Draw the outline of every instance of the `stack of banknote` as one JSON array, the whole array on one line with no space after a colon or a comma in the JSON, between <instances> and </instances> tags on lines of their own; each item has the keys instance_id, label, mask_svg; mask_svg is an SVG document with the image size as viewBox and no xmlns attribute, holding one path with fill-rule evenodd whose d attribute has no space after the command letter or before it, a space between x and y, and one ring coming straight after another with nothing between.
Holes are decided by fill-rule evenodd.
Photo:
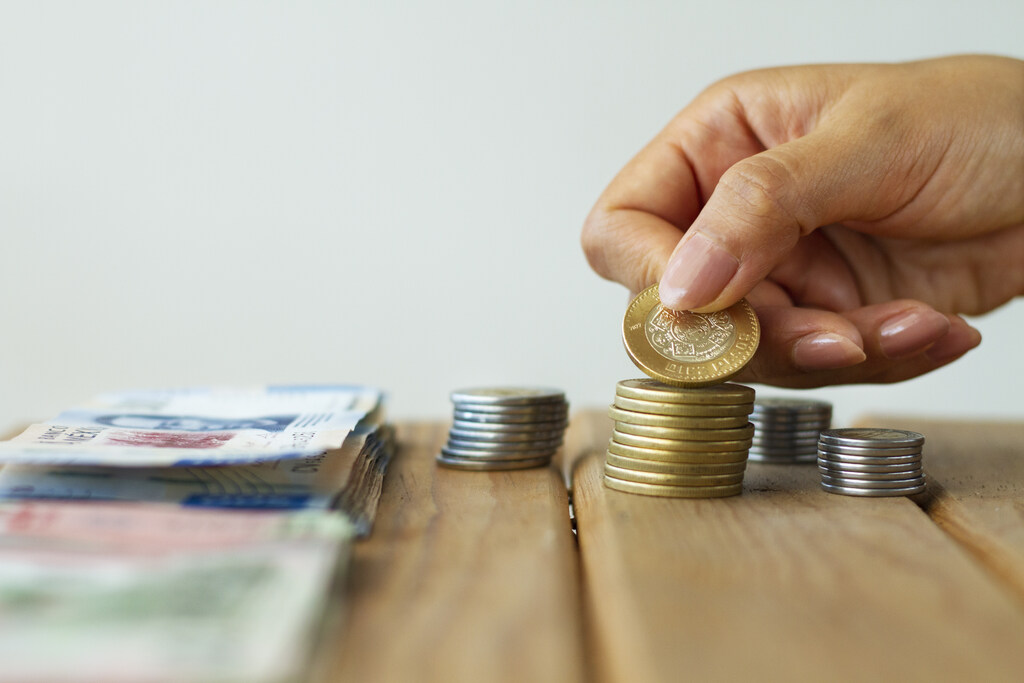
<instances>
[{"instance_id":1,"label":"stack of banknote","mask_svg":"<svg viewBox=\"0 0 1024 683\"><path fill-rule=\"evenodd\" d=\"M378 390L341 385L132 392L104 395L0 444L0 555L0 670L12 680L167 681L193 680L302 681L318 627L327 615L323 607L340 603L328 596L344 571L352 538L371 526L392 444Z\"/></svg>"}]
</instances>

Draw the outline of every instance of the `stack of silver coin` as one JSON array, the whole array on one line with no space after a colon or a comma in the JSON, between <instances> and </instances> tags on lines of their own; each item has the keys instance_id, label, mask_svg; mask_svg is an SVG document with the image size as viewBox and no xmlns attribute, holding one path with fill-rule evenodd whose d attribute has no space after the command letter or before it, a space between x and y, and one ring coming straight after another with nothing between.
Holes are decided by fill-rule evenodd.
<instances>
[{"instance_id":1,"label":"stack of silver coin","mask_svg":"<svg viewBox=\"0 0 1024 683\"><path fill-rule=\"evenodd\" d=\"M822 488L831 493L867 497L904 496L923 492L926 486L922 465L923 435L910 431L876 428L852 428L823 431L820 436L817 459Z\"/></svg>"},{"instance_id":2,"label":"stack of silver coin","mask_svg":"<svg viewBox=\"0 0 1024 683\"><path fill-rule=\"evenodd\" d=\"M464 470L487 471L524 469L548 465L562 443L568 416L568 406L563 391L543 388L489 387L460 390L451 394L454 410L454 418L447 442L437 457L437 463L447 467Z\"/></svg>"},{"instance_id":3,"label":"stack of silver coin","mask_svg":"<svg viewBox=\"0 0 1024 683\"><path fill-rule=\"evenodd\" d=\"M774 397L756 399L750 419L755 428L754 436L749 455L751 461L774 463L791 463L814 462L816 458L819 433L831 426L832 404L827 401Z\"/></svg>"}]
</instances>

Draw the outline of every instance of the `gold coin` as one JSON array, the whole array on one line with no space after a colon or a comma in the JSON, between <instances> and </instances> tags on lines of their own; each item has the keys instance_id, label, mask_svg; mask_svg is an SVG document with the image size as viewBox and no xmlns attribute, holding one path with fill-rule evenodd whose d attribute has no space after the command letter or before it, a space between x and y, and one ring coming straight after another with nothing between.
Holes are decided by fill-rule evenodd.
<instances>
[{"instance_id":1,"label":"gold coin","mask_svg":"<svg viewBox=\"0 0 1024 683\"><path fill-rule=\"evenodd\" d=\"M618 467L606 463L604 471L606 475L620 480L661 485L698 487L717 486L721 485L740 484L743 480L743 472L739 473L708 475L686 475L637 471Z\"/></svg>"},{"instance_id":2,"label":"gold coin","mask_svg":"<svg viewBox=\"0 0 1024 683\"><path fill-rule=\"evenodd\" d=\"M726 405L702 405L659 402L633 399L615 395L613 405L624 410L649 414L669 416L686 416L717 417L743 415L749 415L753 409L753 403Z\"/></svg>"},{"instance_id":3,"label":"gold coin","mask_svg":"<svg viewBox=\"0 0 1024 683\"><path fill-rule=\"evenodd\" d=\"M725 405L748 404L755 400L755 389L739 384L729 383L703 387L684 388L665 384L650 378L639 378L619 381L616 387L616 394L625 398L672 403Z\"/></svg>"},{"instance_id":4,"label":"gold coin","mask_svg":"<svg viewBox=\"0 0 1024 683\"><path fill-rule=\"evenodd\" d=\"M677 450L673 451L632 446L616 442L610 438L607 449L608 453L636 459L675 463L696 464L717 464L747 462L749 443L741 442L678 442L694 446L693 450Z\"/></svg>"},{"instance_id":5,"label":"gold coin","mask_svg":"<svg viewBox=\"0 0 1024 683\"><path fill-rule=\"evenodd\" d=\"M735 484L719 486L677 486L648 484L621 480L604 475L604 483L609 488L624 492L651 496L681 498L718 498L741 494L742 484Z\"/></svg>"},{"instance_id":6,"label":"gold coin","mask_svg":"<svg viewBox=\"0 0 1024 683\"><path fill-rule=\"evenodd\" d=\"M699 387L721 383L741 370L753 356L759 343L760 329L756 314L746 300L741 300L723 311L700 313L667 309L661 306L657 284L642 291L630 304L623 319L623 340L629 357L647 375L665 384L687 387Z\"/></svg>"},{"instance_id":7,"label":"gold coin","mask_svg":"<svg viewBox=\"0 0 1024 683\"><path fill-rule=\"evenodd\" d=\"M707 463L701 464L672 462L642 459L617 455L608 451L606 455L606 464L635 471L682 475L706 475L735 474L745 472L747 457L733 462Z\"/></svg>"},{"instance_id":8,"label":"gold coin","mask_svg":"<svg viewBox=\"0 0 1024 683\"><path fill-rule=\"evenodd\" d=\"M747 443L748 447L752 443L753 427L733 429L720 429L716 430L708 429L689 430L687 438L677 437L672 439L633 435L614 428L612 438L622 444L648 448L667 450L694 450L689 444L696 442L702 443L715 442L736 442Z\"/></svg>"},{"instance_id":9,"label":"gold coin","mask_svg":"<svg viewBox=\"0 0 1024 683\"><path fill-rule=\"evenodd\" d=\"M616 422L616 429L623 432L641 436L671 439L688 439L690 433L694 430L709 430L732 429L744 427L748 424L745 415L725 418L702 418L698 417L681 420L678 427L667 427L638 424L621 421Z\"/></svg>"},{"instance_id":10,"label":"gold coin","mask_svg":"<svg viewBox=\"0 0 1024 683\"><path fill-rule=\"evenodd\" d=\"M715 416L679 416L659 415L627 410L611 405L608 410L608 416L617 422L662 427L676 429L688 428L688 421L694 417L717 417ZM742 417L745 425L748 414L742 409L737 409L732 416L716 416L720 417Z\"/></svg>"}]
</instances>

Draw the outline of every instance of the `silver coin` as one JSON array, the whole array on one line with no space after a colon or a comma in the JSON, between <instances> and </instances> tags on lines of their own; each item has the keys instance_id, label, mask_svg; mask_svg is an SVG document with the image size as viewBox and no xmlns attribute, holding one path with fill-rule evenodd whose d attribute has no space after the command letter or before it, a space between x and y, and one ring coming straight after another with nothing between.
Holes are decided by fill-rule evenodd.
<instances>
[{"instance_id":1,"label":"silver coin","mask_svg":"<svg viewBox=\"0 0 1024 683\"><path fill-rule=\"evenodd\" d=\"M453 392L449 395L453 403L460 404L507 405L530 405L546 403L557 403L565 401L565 393L557 389L537 387L480 387L458 390Z\"/></svg>"},{"instance_id":2,"label":"silver coin","mask_svg":"<svg viewBox=\"0 0 1024 683\"><path fill-rule=\"evenodd\" d=\"M817 440L805 437L801 438L786 439L780 438L767 438L759 434L755 431L753 438L753 444L756 446L761 445L769 447L790 447L809 448L815 451L818 445Z\"/></svg>"},{"instance_id":3,"label":"silver coin","mask_svg":"<svg viewBox=\"0 0 1024 683\"><path fill-rule=\"evenodd\" d=\"M776 412L797 413L831 413L833 407L831 403L819 400L781 397L765 397L756 399L754 408Z\"/></svg>"},{"instance_id":4,"label":"silver coin","mask_svg":"<svg viewBox=\"0 0 1024 683\"><path fill-rule=\"evenodd\" d=\"M901 465L905 466L918 465L923 461L920 455L914 456L877 457L861 456L854 456L840 455L824 452L819 449L818 454L819 460L835 463L842 465L848 463L852 464L873 465Z\"/></svg>"},{"instance_id":5,"label":"silver coin","mask_svg":"<svg viewBox=\"0 0 1024 683\"><path fill-rule=\"evenodd\" d=\"M563 431L567 423L486 423L455 419L452 423L452 428L468 431L491 432L528 433Z\"/></svg>"},{"instance_id":6,"label":"silver coin","mask_svg":"<svg viewBox=\"0 0 1024 683\"><path fill-rule=\"evenodd\" d=\"M820 473L824 476L828 476L835 479L873 481L910 480L919 479L923 477L923 471L919 468L907 471L884 473L858 472L841 471L825 467L819 465L818 468Z\"/></svg>"},{"instance_id":7,"label":"silver coin","mask_svg":"<svg viewBox=\"0 0 1024 683\"><path fill-rule=\"evenodd\" d=\"M896 480L869 480L845 478L822 474L821 479L822 483L850 488L886 489L895 488L911 488L924 484L924 477L922 476Z\"/></svg>"},{"instance_id":8,"label":"silver coin","mask_svg":"<svg viewBox=\"0 0 1024 683\"><path fill-rule=\"evenodd\" d=\"M821 425L810 422L804 423L799 423L793 422L786 424L778 424L756 420L751 415L751 422L758 431L768 434L777 434L780 436L787 434L802 434L806 436L812 436L816 439L821 432L828 428L828 424Z\"/></svg>"},{"instance_id":9,"label":"silver coin","mask_svg":"<svg viewBox=\"0 0 1024 683\"><path fill-rule=\"evenodd\" d=\"M816 459L815 455L800 454L798 455L788 455L784 456L771 454L763 454L750 450L748 459L753 462L785 464L796 463L813 463Z\"/></svg>"},{"instance_id":10,"label":"silver coin","mask_svg":"<svg viewBox=\"0 0 1024 683\"><path fill-rule=\"evenodd\" d=\"M542 458L550 458L556 453L557 449L550 449L519 451L500 451L453 447L446 445L441 448L441 454L450 458L457 458L483 460L520 460Z\"/></svg>"},{"instance_id":11,"label":"silver coin","mask_svg":"<svg viewBox=\"0 0 1024 683\"><path fill-rule=\"evenodd\" d=\"M832 445L860 447L889 448L921 447L924 442L924 436L919 433L904 430L875 428L846 428L844 429L832 429L823 431L820 438L822 442Z\"/></svg>"},{"instance_id":12,"label":"silver coin","mask_svg":"<svg viewBox=\"0 0 1024 683\"><path fill-rule=\"evenodd\" d=\"M798 458L812 462L818 459L816 453L805 451L779 450L768 451L751 448L749 452L751 459L791 459Z\"/></svg>"},{"instance_id":13,"label":"silver coin","mask_svg":"<svg viewBox=\"0 0 1024 683\"><path fill-rule=\"evenodd\" d=\"M818 460L820 466L841 470L845 472L882 473L888 473L906 471L909 469L920 468L923 461L919 459L910 463L902 463L868 464L824 459L819 457Z\"/></svg>"},{"instance_id":14,"label":"silver coin","mask_svg":"<svg viewBox=\"0 0 1024 683\"><path fill-rule=\"evenodd\" d=\"M822 489L830 493L853 496L864 497L893 497L913 495L926 491L926 483L912 488L894 489L869 489L840 486L836 486L822 482L820 485Z\"/></svg>"},{"instance_id":15,"label":"silver coin","mask_svg":"<svg viewBox=\"0 0 1024 683\"><path fill-rule=\"evenodd\" d=\"M465 403L454 403L452 409L456 410L490 414L504 415L565 414L568 410L568 402L555 402L536 405L496 405Z\"/></svg>"},{"instance_id":16,"label":"silver coin","mask_svg":"<svg viewBox=\"0 0 1024 683\"><path fill-rule=\"evenodd\" d=\"M778 415L755 410L749 415L752 422L768 425L773 425L779 429L802 428L816 427L821 426L822 429L828 429L831 425L831 415L800 416Z\"/></svg>"},{"instance_id":17,"label":"silver coin","mask_svg":"<svg viewBox=\"0 0 1024 683\"><path fill-rule=\"evenodd\" d=\"M492 441L505 443L509 442L540 441L560 439L565 435L563 430L542 431L534 432L513 432L470 430L465 430L453 428L449 432L449 438L464 440Z\"/></svg>"},{"instance_id":18,"label":"silver coin","mask_svg":"<svg viewBox=\"0 0 1024 683\"><path fill-rule=\"evenodd\" d=\"M820 433L824 428L811 427L791 428L777 428L774 426L766 426L753 420L749 421L754 424L756 433L767 438L786 438L791 439L795 438L812 439L817 443Z\"/></svg>"},{"instance_id":19,"label":"silver coin","mask_svg":"<svg viewBox=\"0 0 1024 683\"><path fill-rule=\"evenodd\" d=\"M848 446L838 446L826 443L819 440L818 445L818 449L825 452L846 456L890 457L919 456L923 453L922 448L918 447L900 448L868 448Z\"/></svg>"},{"instance_id":20,"label":"silver coin","mask_svg":"<svg viewBox=\"0 0 1024 683\"><path fill-rule=\"evenodd\" d=\"M457 439L449 437L446 447L463 450L472 450L497 453L502 452L544 451L556 449L562 445L562 439L541 441L505 442L483 441Z\"/></svg>"},{"instance_id":21,"label":"silver coin","mask_svg":"<svg viewBox=\"0 0 1024 683\"><path fill-rule=\"evenodd\" d=\"M457 420L483 423L506 424L519 424L544 425L563 424L567 422L565 414L554 414L546 416L528 415L505 415L493 413L483 413L455 410L452 415Z\"/></svg>"},{"instance_id":22,"label":"silver coin","mask_svg":"<svg viewBox=\"0 0 1024 683\"><path fill-rule=\"evenodd\" d=\"M483 461L472 459L453 458L443 455L437 455L436 460L438 464L452 469L458 469L470 471L494 471L527 469L549 465L551 458L540 458L521 460L497 460Z\"/></svg>"}]
</instances>

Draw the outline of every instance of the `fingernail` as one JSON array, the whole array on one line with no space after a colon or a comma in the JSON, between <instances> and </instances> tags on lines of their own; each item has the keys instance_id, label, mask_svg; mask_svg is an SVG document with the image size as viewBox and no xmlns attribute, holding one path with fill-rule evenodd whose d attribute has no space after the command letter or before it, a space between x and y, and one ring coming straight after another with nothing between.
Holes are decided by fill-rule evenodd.
<instances>
[{"instance_id":1,"label":"fingernail","mask_svg":"<svg viewBox=\"0 0 1024 683\"><path fill-rule=\"evenodd\" d=\"M923 308L906 312L886 321L879 329L879 348L886 357L892 359L914 354L930 344L935 343L950 331L950 323L946 316L934 310Z\"/></svg>"},{"instance_id":2,"label":"fingernail","mask_svg":"<svg viewBox=\"0 0 1024 683\"><path fill-rule=\"evenodd\" d=\"M798 340L794 346L792 353L793 364L797 367L806 371L844 368L861 362L866 359L866 355L861 347L853 341L841 335L830 333L819 333L806 336Z\"/></svg>"},{"instance_id":3,"label":"fingernail","mask_svg":"<svg viewBox=\"0 0 1024 683\"><path fill-rule=\"evenodd\" d=\"M698 232L687 239L671 257L659 285L660 298L663 305L674 310L689 310L702 307L714 301L738 271L739 261L724 249Z\"/></svg>"},{"instance_id":4,"label":"fingernail","mask_svg":"<svg viewBox=\"0 0 1024 683\"><path fill-rule=\"evenodd\" d=\"M925 355L935 363L944 363L954 360L980 344L981 340L980 332L966 324L951 327L949 332L926 351Z\"/></svg>"}]
</instances>

